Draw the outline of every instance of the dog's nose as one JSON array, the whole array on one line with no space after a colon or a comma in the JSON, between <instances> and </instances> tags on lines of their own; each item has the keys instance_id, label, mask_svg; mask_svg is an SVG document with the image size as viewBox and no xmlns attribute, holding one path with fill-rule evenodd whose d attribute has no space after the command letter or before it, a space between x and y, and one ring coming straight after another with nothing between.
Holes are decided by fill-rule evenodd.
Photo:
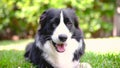
<instances>
[{"instance_id":1,"label":"dog's nose","mask_svg":"<svg viewBox=\"0 0 120 68\"><path fill-rule=\"evenodd\" d=\"M63 34L60 34L59 37L60 41L65 42L67 39L67 35Z\"/></svg>"}]
</instances>

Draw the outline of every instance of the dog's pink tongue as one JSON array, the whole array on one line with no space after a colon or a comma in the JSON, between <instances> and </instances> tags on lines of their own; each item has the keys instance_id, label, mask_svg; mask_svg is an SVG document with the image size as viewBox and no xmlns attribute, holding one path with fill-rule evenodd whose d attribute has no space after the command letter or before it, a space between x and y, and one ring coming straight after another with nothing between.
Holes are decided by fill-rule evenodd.
<instances>
[{"instance_id":1,"label":"dog's pink tongue","mask_svg":"<svg viewBox=\"0 0 120 68\"><path fill-rule=\"evenodd\" d=\"M57 44L56 46L58 51L60 52L64 52L65 50L65 45L63 44Z\"/></svg>"}]
</instances>

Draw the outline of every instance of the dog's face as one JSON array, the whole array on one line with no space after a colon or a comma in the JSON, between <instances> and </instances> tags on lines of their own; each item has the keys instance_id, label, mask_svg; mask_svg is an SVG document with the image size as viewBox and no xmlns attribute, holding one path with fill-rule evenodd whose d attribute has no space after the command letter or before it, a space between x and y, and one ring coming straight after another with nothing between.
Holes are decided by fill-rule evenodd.
<instances>
[{"instance_id":1,"label":"dog's face","mask_svg":"<svg viewBox=\"0 0 120 68\"><path fill-rule=\"evenodd\" d=\"M41 28L40 30L40 34L42 34L46 36L45 39L50 40L52 40L53 44L55 48L58 52L64 52L65 50L65 48L67 45L66 41L72 38L73 39L74 39L79 42L81 36L81 32L79 30L77 18L73 10L71 9L50 9L46 11L42 14L42 15L40 19Z\"/></svg>"}]
</instances>

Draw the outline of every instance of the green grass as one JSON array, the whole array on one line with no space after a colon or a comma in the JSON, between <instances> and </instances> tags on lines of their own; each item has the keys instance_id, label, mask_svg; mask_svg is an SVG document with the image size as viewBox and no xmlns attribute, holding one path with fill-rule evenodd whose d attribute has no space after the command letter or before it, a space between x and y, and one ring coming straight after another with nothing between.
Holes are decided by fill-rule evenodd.
<instances>
[{"instance_id":1,"label":"green grass","mask_svg":"<svg viewBox=\"0 0 120 68\"><path fill-rule=\"evenodd\" d=\"M86 52L84 56L83 55L80 61L83 62L87 62L91 64L93 68L120 68L120 53L108 53L104 54L100 53L88 52ZM12 50L6 50L2 49L4 50L0 50L0 68L33 68L32 64L28 63L30 62L25 61L24 56L23 58L24 53L24 49L22 50L10 49ZM15 44L19 44L18 46L20 46L22 42L25 43L21 45L23 45L31 41L25 40L21 40L16 42L12 41L2 41L0 42L0 46L4 47L5 46L9 46L10 43L12 46L13 47L18 45L13 45Z\"/></svg>"},{"instance_id":2,"label":"green grass","mask_svg":"<svg viewBox=\"0 0 120 68\"><path fill-rule=\"evenodd\" d=\"M17 67L24 68L30 68L32 65L24 60L23 53L24 55L24 51L8 50L9 51L5 50L2 50L4 51L0 51L0 68L19 68Z\"/></svg>"},{"instance_id":3,"label":"green grass","mask_svg":"<svg viewBox=\"0 0 120 68\"><path fill-rule=\"evenodd\" d=\"M91 64L93 68L120 68L120 53L118 54L108 53L104 54L89 52L88 52L83 56L82 57L81 61L83 62L87 62Z\"/></svg>"}]
</instances>

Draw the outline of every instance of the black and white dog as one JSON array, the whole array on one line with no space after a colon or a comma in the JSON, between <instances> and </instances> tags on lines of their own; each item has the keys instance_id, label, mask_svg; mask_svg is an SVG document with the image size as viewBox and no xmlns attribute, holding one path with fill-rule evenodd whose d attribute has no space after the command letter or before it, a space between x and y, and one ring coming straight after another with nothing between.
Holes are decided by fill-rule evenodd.
<instances>
[{"instance_id":1,"label":"black and white dog","mask_svg":"<svg viewBox=\"0 0 120 68\"><path fill-rule=\"evenodd\" d=\"M29 59L29 60L39 68L79 68L79 59L84 53L85 46L83 38L82 31L80 30L78 21L76 16L74 10L73 10L69 8L65 9L49 9L42 14L40 18L40 22L39 22L41 26L38 30L35 39L35 41L27 46L25 56L25 58Z\"/></svg>"}]
</instances>

